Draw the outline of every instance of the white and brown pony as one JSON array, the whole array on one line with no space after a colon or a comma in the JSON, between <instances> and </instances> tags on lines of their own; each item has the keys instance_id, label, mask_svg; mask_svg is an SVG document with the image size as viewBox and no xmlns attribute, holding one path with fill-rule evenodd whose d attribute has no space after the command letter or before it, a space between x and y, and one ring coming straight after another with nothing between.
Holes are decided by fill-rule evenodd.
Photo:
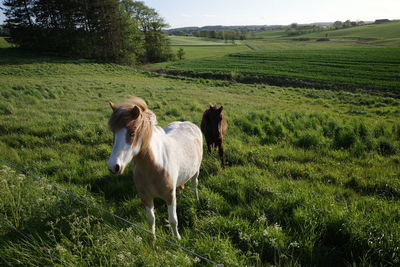
<instances>
[{"instance_id":1,"label":"white and brown pony","mask_svg":"<svg viewBox=\"0 0 400 267\"><path fill-rule=\"evenodd\" d=\"M149 109L143 98L133 97L119 105L110 104L113 111L109 121L109 126L114 134L114 143L112 153L108 162L108 169L114 174L122 174L128 164L133 160L133 180L142 201L146 208L148 222L152 232L155 236L154 198L161 198L167 203L168 207L169 222L172 228L174 236L179 239L181 238L178 231L178 222L176 210L176 189L192 178L193 186L198 200L198 177L203 154L202 143L202 133L196 125L190 122L172 122L163 129L158 126L155 114Z\"/></svg>"}]
</instances>

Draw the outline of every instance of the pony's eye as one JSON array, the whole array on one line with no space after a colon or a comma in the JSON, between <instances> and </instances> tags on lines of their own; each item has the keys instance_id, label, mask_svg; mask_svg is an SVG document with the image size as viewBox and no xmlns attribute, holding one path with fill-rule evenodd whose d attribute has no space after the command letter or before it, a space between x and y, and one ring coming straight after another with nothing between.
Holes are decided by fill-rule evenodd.
<instances>
[{"instance_id":1,"label":"pony's eye","mask_svg":"<svg viewBox=\"0 0 400 267\"><path fill-rule=\"evenodd\" d=\"M130 137L134 137L135 135L135 133L134 132L130 132L128 133Z\"/></svg>"}]
</instances>

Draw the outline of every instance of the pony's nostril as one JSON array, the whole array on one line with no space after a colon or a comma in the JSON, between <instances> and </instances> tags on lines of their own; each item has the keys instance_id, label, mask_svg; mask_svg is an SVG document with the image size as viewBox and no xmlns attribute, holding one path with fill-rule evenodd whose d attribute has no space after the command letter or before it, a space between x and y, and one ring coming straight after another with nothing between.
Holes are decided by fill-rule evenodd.
<instances>
[{"instance_id":1,"label":"pony's nostril","mask_svg":"<svg viewBox=\"0 0 400 267\"><path fill-rule=\"evenodd\" d=\"M120 167L117 163L115 166L115 173L118 173L120 169Z\"/></svg>"}]
</instances>

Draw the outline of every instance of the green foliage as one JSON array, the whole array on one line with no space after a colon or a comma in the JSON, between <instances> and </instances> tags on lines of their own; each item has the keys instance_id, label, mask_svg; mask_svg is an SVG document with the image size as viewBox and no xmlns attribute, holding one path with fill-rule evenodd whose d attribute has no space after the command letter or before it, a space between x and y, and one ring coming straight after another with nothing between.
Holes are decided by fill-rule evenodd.
<instances>
[{"instance_id":1,"label":"green foliage","mask_svg":"<svg viewBox=\"0 0 400 267\"><path fill-rule=\"evenodd\" d=\"M178 60L182 60L185 59L185 50L184 52L183 48L179 48L178 53L177 51L177 56Z\"/></svg>"},{"instance_id":2,"label":"green foliage","mask_svg":"<svg viewBox=\"0 0 400 267\"><path fill-rule=\"evenodd\" d=\"M114 62L130 64L165 61L170 59L172 55L169 45L169 41L162 31L166 25L156 11L146 6L143 2L139 2L127 0L123 1L114 0L80 1L67 0L59 1L35 0L30 1L12 0L4 1L6 20L5 28L9 31L10 35L8 39L11 43L23 48L27 48L38 51L54 52L64 55L74 55L87 58L94 58Z\"/></svg>"}]
</instances>

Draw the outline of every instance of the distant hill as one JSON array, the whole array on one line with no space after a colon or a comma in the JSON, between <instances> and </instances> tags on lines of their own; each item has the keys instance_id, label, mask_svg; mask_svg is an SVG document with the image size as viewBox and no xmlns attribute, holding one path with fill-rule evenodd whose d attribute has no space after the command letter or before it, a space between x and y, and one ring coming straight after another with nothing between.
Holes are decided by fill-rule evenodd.
<instances>
[{"instance_id":1,"label":"distant hill","mask_svg":"<svg viewBox=\"0 0 400 267\"><path fill-rule=\"evenodd\" d=\"M372 24L354 27L345 29L326 31L318 32L302 35L300 37L306 37L315 38L326 37L327 33L329 38L366 38L381 39L396 38L400 38L400 22L389 22L391 23L379 24Z\"/></svg>"},{"instance_id":2,"label":"distant hill","mask_svg":"<svg viewBox=\"0 0 400 267\"><path fill-rule=\"evenodd\" d=\"M196 32L206 30L210 31L211 30L219 31L217 30L234 30L238 29L239 30L258 31L262 31L278 29L282 29L286 27L285 25L257 25L235 26L231 26L213 25L215 26L194 27L185 27L169 29L165 31L167 34L174 35L184 33L190 35Z\"/></svg>"},{"instance_id":3,"label":"distant hill","mask_svg":"<svg viewBox=\"0 0 400 267\"><path fill-rule=\"evenodd\" d=\"M212 25L214 26L194 27L188 27L174 28L166 30L167 33L172 35L178 32L183 32L187 34L191 34L194 32L205 30L228 30L241 29L245 29L249 31L267 31L283 29L287 28L290 25L252 25L236 26L232 26ZM328 26L334 24L331 22L314 22L316 23L304 24L299 24L299 26L313 25L320 26Z\"/></svg>"}]
</instances>

